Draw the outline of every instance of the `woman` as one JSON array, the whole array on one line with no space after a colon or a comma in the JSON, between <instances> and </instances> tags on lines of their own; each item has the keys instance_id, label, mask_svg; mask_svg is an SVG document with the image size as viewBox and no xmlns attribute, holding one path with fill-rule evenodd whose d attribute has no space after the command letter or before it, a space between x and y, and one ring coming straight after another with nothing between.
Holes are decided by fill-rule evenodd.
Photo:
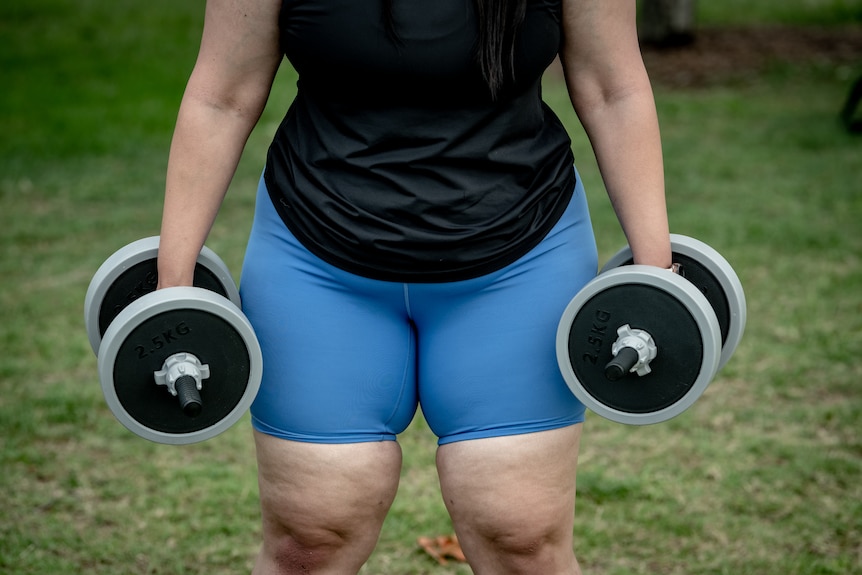
<instances>
[{"instance_id":1,"label":"woman","mask_svg":"<svg viewBox=\"0 0 862 575\"><path fill-rule=\"evenodd\" d=\"M159 287L191 284L194 261L213 223L248 136L264 108L277 69L285 54L299 73L298 93L269 150L241 280L244 309L255 327L264 352L264 380L252 410L259 469L264 542L253 573L356 573L372 552L398 484L402 456L395 436L407 426L419 405L439 441L437 464L443 498L474 573L579 573L572 542L577 456L585 408L567 390L553 358L556 325L568 300L597 272L595 246L583 191L563 127L540 99L540 75L559 53L572 103L592 143L606 187L637 263L669 268L671 260L658 125L651 90L637 44L633 0L208 0L201 50L182 102L170 154L159 258Z\"/></svg>"}]
</instances>

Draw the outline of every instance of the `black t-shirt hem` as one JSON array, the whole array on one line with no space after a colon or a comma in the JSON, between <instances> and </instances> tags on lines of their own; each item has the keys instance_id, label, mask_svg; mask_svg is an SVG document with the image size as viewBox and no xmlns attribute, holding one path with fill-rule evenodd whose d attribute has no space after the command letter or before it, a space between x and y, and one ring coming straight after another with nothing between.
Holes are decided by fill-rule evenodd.
<instances>
[{"instance_id":1,"label":"black t-shirt hem","mask_svg":"<svg viewBox=\"0 0 862 575\"><path fill-rule=\"evenodd\" d=\"M523 238L515 242L512 248L495 257L467 263L460 266L452 266L433 269L431 263L417 258L414 269L392 269L385 266L370 253L366 262L342 258L305 236L299 226L293 225L289 211L282 201L276 186L270 180L266 169L265 180L269 196L277 213L288 230L308 251L326 263L349 273L375 280L402 283L444 283L471 280L495 272L513 263L528 253L540 243L558 222L571 202L575 186L574 170L570 184L561 189L553 208L553 212L545 218L542 226L533 230L530 239Z\"/></svg>"}]
</instances>

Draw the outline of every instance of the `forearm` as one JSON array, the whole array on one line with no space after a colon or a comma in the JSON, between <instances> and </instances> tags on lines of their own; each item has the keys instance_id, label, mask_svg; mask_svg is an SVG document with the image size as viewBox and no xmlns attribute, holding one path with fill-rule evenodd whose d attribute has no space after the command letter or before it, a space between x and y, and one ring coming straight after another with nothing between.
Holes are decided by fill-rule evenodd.
<instances>
[{"instance_id":1,"label":"forearm","mask_svg":"<svg viewBox=\"0 0 862 575\"><path fill-rule=\"evenodd\" d=\"M168 165L158 264L159 286L191 285L195 262L215 220L248 138L266 104L270 89L282 57L279 41L278 17L282 0L207 0L204 28L197 61L183 96L172 141Z\"/></svg>"},{"instance_id":2,"label":"forearm","mask_svg":"<svg viewBox=\"0 0 862 575\"><path fill-rule=\"evenodd\" d=\"M590 139L609 196L634 255L635 263L668 267L672 262L665 200L663 162L658 122L652 90L639 48L636 25L636 4L631 0L563 0L564 44L561 52L567 85L573 106Z\"/></svg>"},{"instance_id":3,"label":"forearm","mask_svg":"<svg viewBox=\"0 0 862 575\"><path fill-rule=\"evenodd\" d=\"M171 146L167 172L158 265L160 288L175 285L191 285L195 261L213 224L240 159L244 145L257 118L244 116L230 109L214 105L187 93L181 106Z\"/></svg>"},{"instance_id":4,"label":"forearm","mask_svg":"<svg viewBox=\"0 0 862 575\"><path fill-rule=\"evenodd\" d=\"M637 263L668 267L671 262L662 152L658 122L653 97L648 81L630 90L577 108L581 120L589 137L611 202Z\"/></svg>"}]
</instances>

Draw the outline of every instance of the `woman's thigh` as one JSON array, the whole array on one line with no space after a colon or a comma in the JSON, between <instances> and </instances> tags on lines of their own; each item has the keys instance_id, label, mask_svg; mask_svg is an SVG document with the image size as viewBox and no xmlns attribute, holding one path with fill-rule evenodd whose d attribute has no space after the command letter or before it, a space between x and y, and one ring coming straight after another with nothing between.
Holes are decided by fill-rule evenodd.
<instances>
[{"instance_id":1,"label":"woman's thigh","mask_svg":"<svg viewBox=\"0 0 862 575\"><path fill-rule=\"evenodd\" d=\"M580 573L573 549L573 534L577 463L582 424L571 426L542 432L457 442L443 445L438 449L437 464L443 496L462 546L475 573Z\"/></svg>"}]
</instances>

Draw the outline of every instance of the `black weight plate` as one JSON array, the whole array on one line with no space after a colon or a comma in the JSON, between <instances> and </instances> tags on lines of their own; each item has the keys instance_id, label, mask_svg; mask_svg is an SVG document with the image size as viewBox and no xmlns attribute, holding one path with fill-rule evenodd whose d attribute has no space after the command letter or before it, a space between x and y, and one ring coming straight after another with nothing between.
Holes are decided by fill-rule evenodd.
<instances>
[{"instance_id":1,"label":"black weight plate","mask_svg":"<svg viewBox=\"0 0 862 575\"><path fill-rule=\"evenodd\" d=\"M719 359L719 370L729 360L740 342L745 328L747 309L743 287L735 271L728 261L718 252L703 242L690 237L678 234L670 234L674 262L682 264L682 275L702 293L712 308L717 320L721 341L721 355ZM611 257L602 269L602 273L623 266L632 265L631 249L626 246Z\"/></svg>"},{"instance_id":2,"label":"black weight plate","mask_svg":"<svg viewBox=\"0 0 862 575\"><path fill-rule=\"evenodd\" d=\"M686 306L665 291L647 285L623 284L604 289L588 300L574 317L569 334L569 354L572 367L578 380L586 391L598 401L616 411L632 413L653 413L668 408L682 399L692 388L699 376L704 352L699 328ZM657 357L650 363L651 373L643 377L631 374L617 381L608 381L603 370L613 357L611 349L617 338L616 328L626 324L635 329L642 329L651 334L658 348Z\"/></svg>"},{"instance_id":3,"label":"black weight plate","mask_svg":"<svg viewBox=\"0 0 862 575\"><path fill-rule=\"evenodd\" d=\"M142 322L131 331L119 347L114 360L113 383L117 398L125 411L145 428L168 434L187 434L214 427L233 411L245 394L251 375L250 359L245 341L229 322L210 312L196 309L181 309L162 312ZM166 387L157 385L152 374L160 369L167 357L180 352L192 353L203 363L210 366L210 377L204 380L201 394L203 409L197 417L188 417L182 412L177 398L169 393Z\"/></svg>"},{"instance_id":4,"label":"black weight plate","mask_svg":"<svg viewBox=\"0 0 862 575\"><path fill-rule=\"evenodd\" d=\"M150 258L131 266L114 280L106 290L99 309L99 331L102 336L110 324L125 307L142 296L152 292L156 290L158 279L156 258ZM208 290L225 297L229 296L218 276L201 263L197 263L195 268L193 282L194 286Z\"/></svg>"},{"instance_id":5,"label":"black weight plate","mask_svg":"<svg viewBox=\"0 0 862 575\"><path fill-rule=\"evenodd\" d=\"M613 421L636 425L659 423L682 413L700 397L717 371L721 350L719 324L707 299L693 284L668 271L650 266L631 265L609 268L583 287L568 304L557 328L556 353L561 372L569 388L589 409ZM657 348L657 356L649 363L653 371L642 376L630 375L613 382L607 380L604 370L612 355L612 348L619 335L616 330L624 325L650 333Z\"/></svg>"},{"instance_id":6,"label":"black weight plate","mask_svg":"<svg viewBox=\"0 0 862 575\"><path fill-rule=\"evenodd\" d=\"M731 319L730 308L728 300L720 282L703 264L691 256L673 251L673 262L681 264L681 275L699 289L704 295L715 313L720 329L722 346L727 340L730 329ZM625 260L621 265L633 265L633 258Z\"/></svg>"},{"instance_id":7,"label":"black weight plate","mask_svg":"<svg viewBox=\"0 0 862 575\"><path fill-rule=\"evenodd\" d=\"M127 307L144 296L153 292L157 284L157 262L160 237L152 236L135 241L114 252L99 268L92 278L87 290L84 305L84 316L87 333L93 351L98 355L102 340L112 321ZM228 299L236 306L240 305L239 293L226 265L212 250L204 246L198 256L193 281L194 285Z\"/></svg>"}]
</instances>

